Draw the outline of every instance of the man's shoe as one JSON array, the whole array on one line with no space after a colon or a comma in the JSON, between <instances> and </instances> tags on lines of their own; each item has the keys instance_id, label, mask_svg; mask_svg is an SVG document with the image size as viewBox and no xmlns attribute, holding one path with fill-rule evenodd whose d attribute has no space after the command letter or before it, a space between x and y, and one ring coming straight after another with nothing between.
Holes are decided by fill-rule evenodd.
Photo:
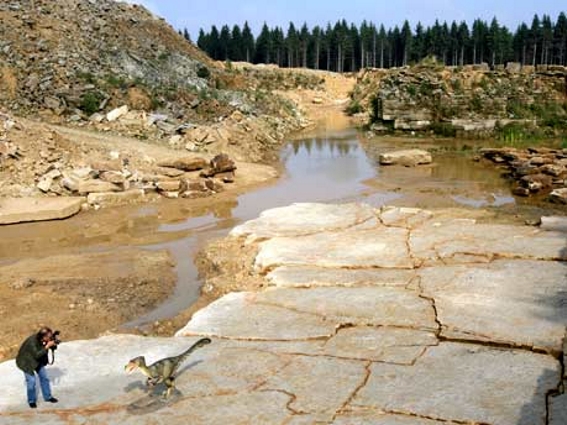
<instances>
[{"instance_id":1,"label":"man's shoe","mask_svg":"<svg viewBox=\"0 0 567 425\"><path fill-rule=\"evenodd\" d=\"M33 409L37 408L37 404L35 402L33 403L29 403L29 407Z\"/></svg>"},{"instance_id":2,"label":"man's shoe","mask_svg":"<svg viewBox=\"0 0 567 425\"><path fill-rule=\"evenodd\" d=\"M53 397L52 397L48 400L46 401L52 403L57 403L58 401L59 400Z\"/></svg>"}]
</instances>

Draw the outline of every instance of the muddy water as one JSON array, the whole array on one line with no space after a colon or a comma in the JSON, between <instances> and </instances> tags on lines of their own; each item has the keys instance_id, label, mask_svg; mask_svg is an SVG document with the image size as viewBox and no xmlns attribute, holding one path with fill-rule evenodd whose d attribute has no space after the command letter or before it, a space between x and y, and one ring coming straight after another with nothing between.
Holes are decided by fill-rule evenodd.
<instances>
[{"instance_id":1,"label":"muddy water","mask_svg":"<svg viewBox=\"0 0 567 425\"><path fill-rule=\"evenodd\" d=\"M354 129L326 134L320 134L291 142L282 150L282 161L285 168L284 175L274 183L232 199L206 200L202 202L171 200L134 208L129 207L85 213L64 221L26 224L3 228L0 243L0 257L3 262L16 261L21 258L38 257L62 253L115 249L133 245L150 250L169 249L177 264L178 284L174 294L155 310L127 325L137 326L173 316L191 305L199 296L200 281L192 260L197 252L207 241L224 235L235 225L257 216L264 210L297 202L340 202L363 201L378 207L385 204L393 204L426 207L453 206L475 207L509 205L514 203L506 183L493 168L485 168L462 154L446 153L436 155L436 165L412 169L378 166L376 159L380 151L408 147L408 141L377 140L365 141Z\"/></svg>"}]
</instances>

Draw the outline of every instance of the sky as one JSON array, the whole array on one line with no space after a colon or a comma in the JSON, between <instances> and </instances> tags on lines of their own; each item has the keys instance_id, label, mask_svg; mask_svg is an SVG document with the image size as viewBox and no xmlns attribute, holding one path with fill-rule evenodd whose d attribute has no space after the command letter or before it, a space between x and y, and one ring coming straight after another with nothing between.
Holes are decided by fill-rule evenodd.
<instances>
[{"instance_id":1,"label":"sky","mask_svg":"<svg viewBox=\"0 0 567 425\"><path fill-rule=\"evenodd\" d=\"M265 21L271 27L276 25L281 26L286 30L290 20L299 26L305 21L311 29L315 25L322 25L342 19L359 24L365 19L378 24L383 23L386 27L401 26L406 18L414 28L419 20L425 25L432 24L437 18L441 21L464 20L469 22L478 17L490 21L495 15L499 22L514 30L520 22L525 21L529 25L535 13L551 15L553 21L561 11L567 12L567 3L559 0L458 0L293 0L127 0L130 2L142 4L155 13L161 16L177 29L187 28L194 41L197 37L199 29L203 28L208 31L213 24L219 27L227 23L231 28L235 24L241 25L247 20L256 35Z\"/></svg>"}]
</instances>

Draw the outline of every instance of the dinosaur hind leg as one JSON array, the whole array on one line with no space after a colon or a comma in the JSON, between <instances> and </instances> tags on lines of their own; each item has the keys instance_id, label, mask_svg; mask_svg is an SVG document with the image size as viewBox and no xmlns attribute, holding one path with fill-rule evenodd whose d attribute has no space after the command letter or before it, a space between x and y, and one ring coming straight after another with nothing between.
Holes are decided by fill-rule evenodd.
<instances>
[{"instance_id":1,"label":"dinosaur hind leg","mask_svg":"<svg viewBox=\"0 0 567 425\"><path fill-rule=\"evenodd\" d=\"M165 378L164 382L167 388L164 393L164 397L167 398L168 398L175 389L174 377L170 377L166 379Z\"/></svg>"}]
</instances>

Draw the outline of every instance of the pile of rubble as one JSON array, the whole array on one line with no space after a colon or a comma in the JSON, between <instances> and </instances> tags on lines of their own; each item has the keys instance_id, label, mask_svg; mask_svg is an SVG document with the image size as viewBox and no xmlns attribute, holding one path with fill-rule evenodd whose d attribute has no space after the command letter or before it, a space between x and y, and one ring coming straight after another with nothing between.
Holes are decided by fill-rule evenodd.
<instances>
[{"instance_id":1,"label":"pile of rubble","mask_svg":"<svg viewBox=\"0 0 567 425\"><path fill-rule=\"evenodd\" d=\"M47 126L23 120L17 121L7 115L0 114L0 195L11 197L61 197L78 196L85 197L90 205L96 207L142 201L153 194L169 198L201 198L222 191L225 185L235 181L236 164L227 154L218 154L210 159L212 155L198 156L193 153L181 154L175 151L171 151L171 159L160 161L148 156L140 158L134 152L111 150L105 144L91 145L74 141Z\"/></svg>"},{"instance_id":2,"label":"pile of rubble","mask_svg":"<svg viewBox=\"0 0 567 425\"><path fill-rule=\"evenodd\" d=\"M65 196L86 196L89 205L96 207L141 201L148 194L157 193L167 198L199 198L223 191L225 184L234 182L236 164L225 154L219 154L209 161L201 157L185 157L172 159L158 163L154 173L146 173L130 170L128 158L121 159L117 152L112 159L107 161L93 161L90 166L62 171L54 167L40 177L37 186L43 193Z\"/></svg>"},{"instance_id":3,"label":"pile of rubble","mask_svg":"<svg viewBox=\"0 0 567 425\"><path fill-rule=\"evenodd\" d=\"M510 176L516 183L513 193L518 196L528 196L538 194L549 194L550 201L567 204L567 149L533 148L524 149L506 148L483 148L480 152L484 158L507 169Z\"/></svg>"}]
</instances>

